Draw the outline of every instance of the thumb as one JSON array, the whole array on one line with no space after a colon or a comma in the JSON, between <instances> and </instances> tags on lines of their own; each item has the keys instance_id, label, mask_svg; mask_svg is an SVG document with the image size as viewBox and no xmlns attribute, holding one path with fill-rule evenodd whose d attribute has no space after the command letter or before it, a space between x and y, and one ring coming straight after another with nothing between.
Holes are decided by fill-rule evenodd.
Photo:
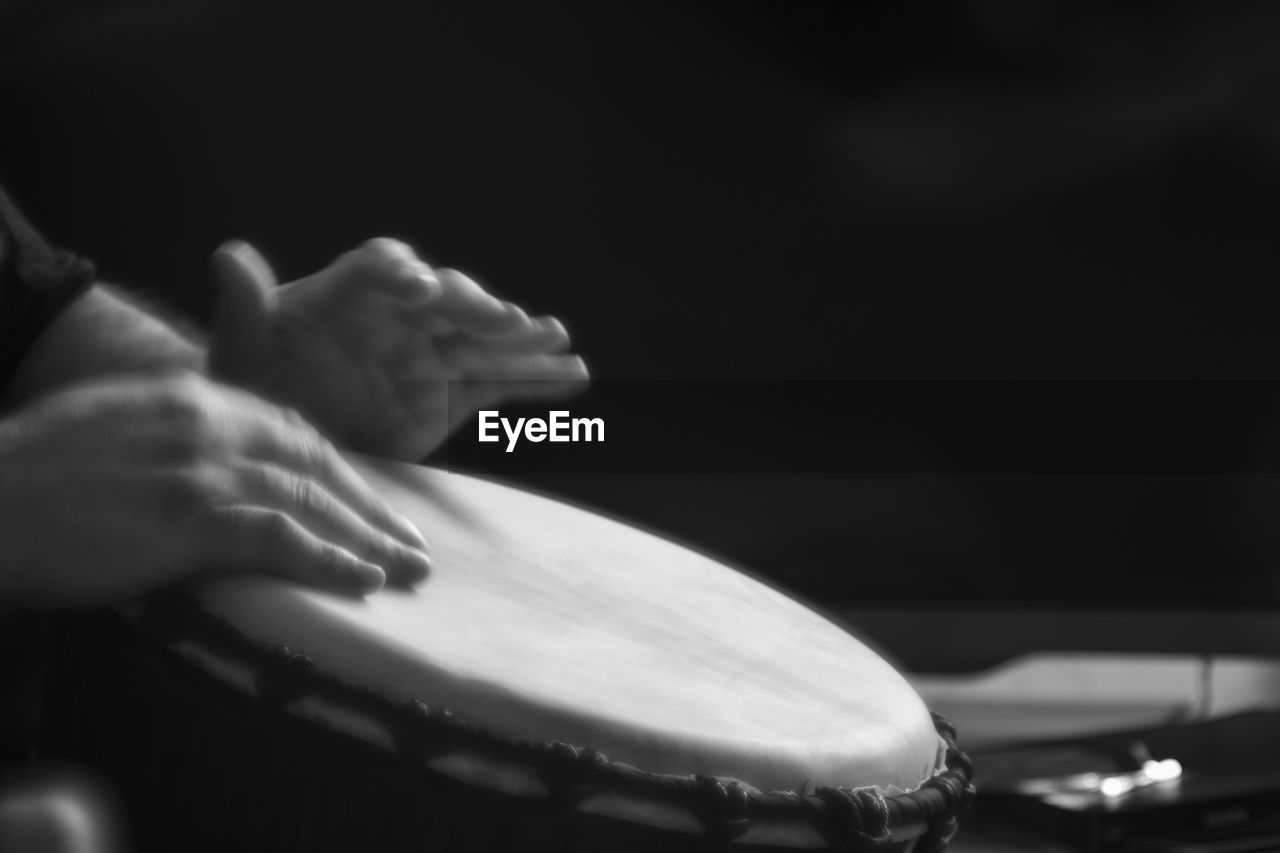
<instances>
[{"instance_id":1,"label":"thumb","mask_svg":"<svg viewBox=\"0 0 1280 853\"><path fill-rule=\"evenodd\" d=\"M211 372L214 376L235 381L246 381L259 371L267 356L270 318L275 301L276 279L270 267L258 251L249 244L241 241L228 241L218 248L210 258L210 269L217 297L209 359Z\"/></svg>"}]
</instances>

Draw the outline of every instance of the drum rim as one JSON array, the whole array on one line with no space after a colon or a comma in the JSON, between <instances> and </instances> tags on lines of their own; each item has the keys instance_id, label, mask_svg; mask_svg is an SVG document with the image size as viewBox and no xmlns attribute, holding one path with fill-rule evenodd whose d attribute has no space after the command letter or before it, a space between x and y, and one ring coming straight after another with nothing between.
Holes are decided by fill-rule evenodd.
<instances>
[{"instance_id":1,"label":"drum rim","mask_svg":"<svg viewBox=\"0 0 1280 853\"><path fill-rule=\"evenodd\" d=\"M400 703L368 687L343 680L292 648L252 638L204 607L196 597L180 589L155 593L125 617L135 628L166 646L189 641L257 668L259 676L254 686L258 699L283 711L293 700L318 695L368 714L388 726L399 755L422 764L424 772L441 773L425 765L426 760L464 750L530 767L545 784L548 799L572 806L596 791L641 796L691 811L711 836L732 840L747 833L756 819L805 822L834 849L851 849L851 845L887 843L916 827L928 827L916 850L943 849L976 796L971 760L958 746L955 727L939 714L929 712L945 750L945 765L912 791L888 794L877 787L816 786L806 790L762 791L740 781L711 776L660 774L608 759L597 750L560 741L538 741L499 735L464 720L446 708L414 699Z\"/></svg>"}]
</instances>

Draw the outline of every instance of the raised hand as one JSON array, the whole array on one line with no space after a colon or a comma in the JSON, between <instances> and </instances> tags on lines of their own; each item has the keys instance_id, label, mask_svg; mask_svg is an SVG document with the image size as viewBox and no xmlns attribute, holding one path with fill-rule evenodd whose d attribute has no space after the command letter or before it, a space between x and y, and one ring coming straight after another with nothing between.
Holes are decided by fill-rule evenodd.
<instances>
[{"instance_id":1,"label":"raised hand","mask_svg":"<svg viewBox=\"0 0 1280 853\"><path fill-rule=\"evenodd\" d=\"M246 243L226 243L211 260L221 293L210 358L214 373L300 410L338 443L369 454L417 461L442 444L451 432L479 408L497 405L505 399L567 396L585 387L588 372L581 358L568 353L570 339L563 325L554 317L531 317L515 304L498 299L457 270L430 268L405 243L377 238L344 255L319 273L281 286L260 254Z\"/></svg>"}]
</instances>

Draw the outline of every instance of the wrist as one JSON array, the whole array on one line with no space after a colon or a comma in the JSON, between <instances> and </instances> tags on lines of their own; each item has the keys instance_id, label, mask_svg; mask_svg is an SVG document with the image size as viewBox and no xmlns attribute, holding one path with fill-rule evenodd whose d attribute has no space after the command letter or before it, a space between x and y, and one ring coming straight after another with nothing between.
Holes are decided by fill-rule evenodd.
<instances>
[{"instance_id":1,"label":"wrist","mask_svg":"<svg viewBox=\"0 0 1280 853\"><path fill-rule=\"evenodd\" d=\"M98 285L67 307L37 339L18 366L3 402L6 408L11 408L52 388L93 377L115 373L141 373L185 368L204 371L207 357L200 335L180 321L159 316L159 312L143 304L140 300L113 287Z\"/></svg>"}]
</instances>

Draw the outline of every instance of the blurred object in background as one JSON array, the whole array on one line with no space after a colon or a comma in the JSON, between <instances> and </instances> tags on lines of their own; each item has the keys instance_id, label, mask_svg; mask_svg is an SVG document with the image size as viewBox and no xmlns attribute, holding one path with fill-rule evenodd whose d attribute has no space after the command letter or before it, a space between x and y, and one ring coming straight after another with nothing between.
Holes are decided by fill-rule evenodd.
<instances>
[{"instance_id":1,"label":"blurred object in background","mask_svg":"<svg viewBox=\"0 0 1280 853\"><path fill-rule=\"evenodd\" d=\"M19 770L12 769L0 778L0 849L36 853L130 853L132 849L124 823L121 803L108 782L88 768L66 763L46 763L38 766Z\"/></svg>"}]
</instances>

